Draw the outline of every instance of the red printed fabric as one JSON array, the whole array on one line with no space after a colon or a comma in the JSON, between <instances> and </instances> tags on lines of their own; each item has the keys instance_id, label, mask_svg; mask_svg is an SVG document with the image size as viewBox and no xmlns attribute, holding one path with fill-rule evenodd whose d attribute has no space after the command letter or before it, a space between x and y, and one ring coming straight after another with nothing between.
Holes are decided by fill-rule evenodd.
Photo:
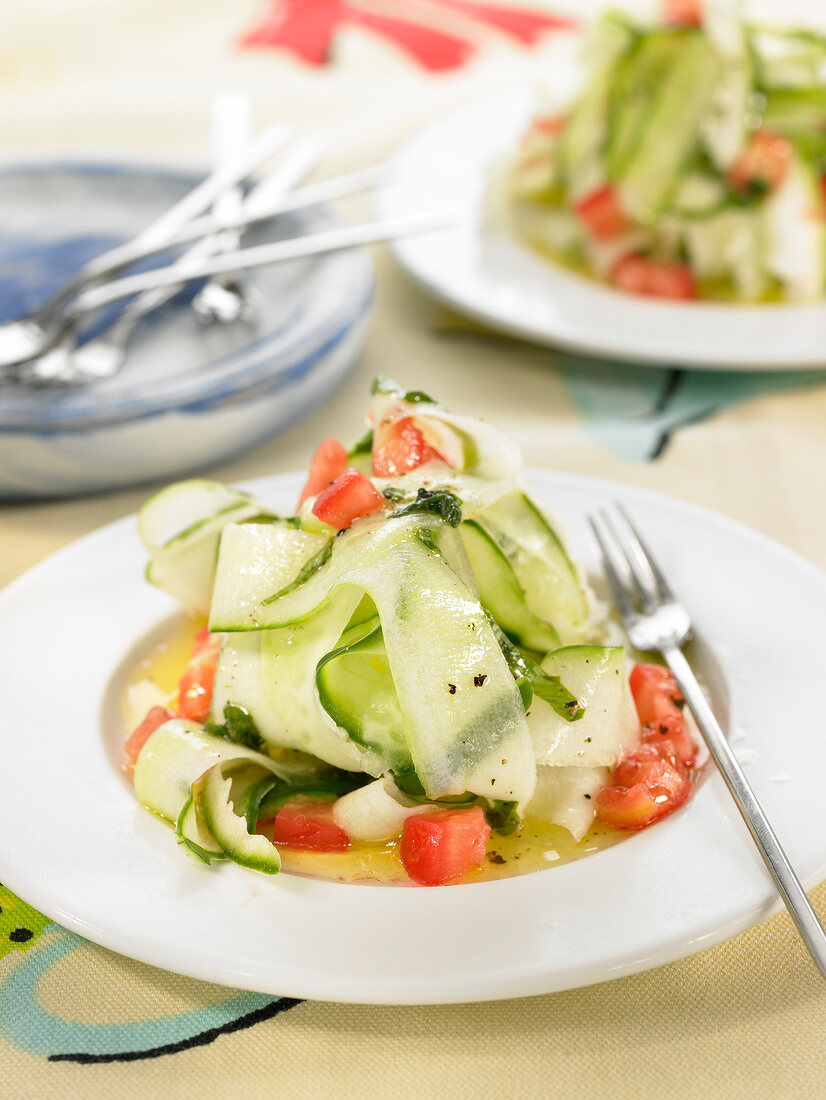
<instances>
[{"instance_id":1,"label":"red printed fabric","mask_svg":"<svg viewBox=\"0 0 826 1100\"><path fill-rule=\"evenodd\" d=\"M523 46L534 45L546 32L572 28L572 22L566 18L519 8L504 7L475 0L394 0L393 4L379 0L269 0L269 8L262 20L241 37L239 44L245 48L281 48L309 64L320 66L330 62L337 31L346 25L357 26L396 46L429 72L440 72L460 68L476 53L478 30L498 33Z\"/></svg>"}]
</instances>

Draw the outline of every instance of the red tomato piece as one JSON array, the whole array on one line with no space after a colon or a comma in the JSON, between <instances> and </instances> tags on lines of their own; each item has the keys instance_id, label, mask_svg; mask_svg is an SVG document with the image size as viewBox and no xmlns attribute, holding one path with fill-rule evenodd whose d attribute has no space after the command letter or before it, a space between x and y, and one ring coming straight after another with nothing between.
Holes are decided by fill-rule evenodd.
<instances>
[{"instance_id":1,"label":"red tomato piece","mask_svg":"<svg viewBox=\"0 0 826 1100\"><path fill-rule=\"evenodd\" d=\"M152 733L167 721L178 716L174 711L166 707L156 705L149 710L144 718L125 742L124 749L132 767L136 763L139 753Z\"/></svg>"},{"instance_id":2,"label":"red tomato piece","mask_svg":"<svg viewBox=\"0 0 826 1100\"><path fill-rule=\"evenodd\" d=\"M673 741L664 739L655 743L644 742L633 752L622 759L616 769L612 778L612 785L629 787L634 785L642 776L648 764L661 761L667 763L683 776L685 772Z\"/></svg>"},{"instance_id":3,"label":"red tomato piece","mask_svg":"<svg viewBox=\"0 0 826 1100\"><path fill-rule=\"evenodd\" d=\"M523 144L537 137L549 137L554 136L562 130L567 120L565 116L550 116L548 117L538 117L533 119L522 140Z\"/></svg>"},{"instance_id":4,"label":"red tomato piece","mask_svg":"<svg viewBox=\"0 0 826 1100\"><path fill-rule=\"evenodd\" d=\"M333 437L328 437L320 443L315 452L311 461L308 477L298 503L299 508L308 497L315 496L335 481L345 470L347 466L347 452L343 445Z\"/></svg>"},{"instance_id":5,"label":"red tomato piece","mask_svg":"<svg viewBox=\"0 0 826 1100\"><path fill-rule=\"evenodd\" d=\"M686 264L656 262L635 254L631 254L620 259L611 272L611 281L621 289L637 295L667 299L687 300L697 297L696 281L690 268Z\"/></svg>"},{"instance_id":6,"label":"red tomato piece","mask_svg":"<svg viewBox=\"0 0 826 1100\"><path fill-rule=\"evenodd\" d=\"M375 477L389 477L402 475L424 465L436 462L444 462L443 456L426 442L424 435L416 425L412 417L404 417L377 428L372 455L372 472Z\"/></svg>"},{"instance_id":7,"label":"red tomato piece","mask_svg":"<svg viewBox=\"0 0 826 1100\"><path fill-rule=\"evenodd\" d=\"M355 469L347 469L344 473L318 495L312 510L316 517L339 530L347 529L355 519L379 510L384 507L386 501L367 476Z\"/></svg>"},{"instance_id":8,"label":"red tomato piece","mask_svg":"<svg viewBox=\"0 0 826 1100\"><path fill-rule=\"evenodd\" d=\"M654 722L643 727L642 743L656 746L663 743L674 750L682 767L687 770L693 768L696 762L697 748L689 731L685 717L679 707L668 699L660 697L657 704L657 711Z\"/></svg>"},{"instance_id":9,"label":"red tomato piece","mask_svg":"<svg viewBox=\"0 0 826 1100\"><path fill-rule=\"evenodd\" d=\"M757 182L763 183L771 189L777 188L786 176L793 152L791 143L785 138L766 129L761 129L752 138L748 145L729 170L729 179L733 187L738 190L743 190L750 184Z\"/></svg>"},{"instance_id":10,"label":"red tomato piece","mask_svg":"<svg viewBox=\"0 0 826 1100\"><path fill-rule=\"evenodd\" d=\"M592 236L600 240L611 240L621 235L630 227L631 222L621 205L618 193L612 185L604 185L590 192L577 202L574 207L575 212Z\"/></svg>"},{"instance_id":11,"label":"red tomato piece","mask_svg":"<svg viewBox=\"0 0 826 1100\"><path fill-rule=\"evenodd\" d=\"M490 831L481 808L477 806L470 809L442 810L433 811L407 818L404 824L401 843L401 859L411 879L422 885L432 886L441 885L481 865L484 860Z\"/></svg>"},{"instance_id":12,"label":"red tomato piece","mask_svg":"<svg viewBox=\"0 0 826 1100\"><path fill-rule=\"evenodd\" d=\"M637 752L629 755L617 770L617 775L629 782L615 782L602 790L597 797L597 816L603 823L616 828L630 830L643 829L673 812L686 802L691 792L691 782L687 777L665 760L661 759L652 746L643 746Z\"/></svg>"},{"instance_id":13,"label":"red tomato piece","mask_svg":"<svg viewBox=\"0 0 826 1100\"><path fill-rule=\"evenodd\" d=\"M663 0L663 18L666 23L673 26L699 26L703 19L703 5L702 0Z\"/></svg>"},{"instance_id":14,"label":"red tomato piece","mask_svg":"<svg viewBox=\"0 0 826 1100\"><path fill-rule=\"evenodd\" d=\"M639 718L643 724L642 741L656 746L663 741L673 747L682 768L690 769L695 765L697 749L682 711L676 704L683 700L679 687L669 670L658 665L638 664L632 670L629 681Z\"/></svg>"},{"instance_id":15,"label":"red tomato piece","mask_svg":"<svg viewBox=\"0 0 826 1100\"><path fill-rule=\"evenodd\" d=\"M283 846L325 852L345 851L350 845L349 835L335 822L332 813L333 802L293 802L285 805L276 815L273 826L273 843L277 846Z\"/></svg>"},{"instance_id":16,"label":"red tomato piece","mask_svg":"<svg viewBox=\"0 0 826 1100\"><path fill-rule=\"evenodd\" d=\"M630 673L629 685L641 723L654 723L656 716L656 700L662 695L674 702L680 701L682 697L678 684L670 670L662 666L653 664L636 664Z\"/></svg>"},{"instance_id":17,"label":"red tomato piece","mask_svg":"<svg viewBox=\"0 0 826 1100\"><path fill-rule=\"evenodd\" d=\"M211 703L215 673L220 652L221 638L219 634L211 634L205 628L196 638L193 653L186 670L179 683L178 710L181 717L198 722L204 722L209 714Z\"/></svg>"}]
</instances>

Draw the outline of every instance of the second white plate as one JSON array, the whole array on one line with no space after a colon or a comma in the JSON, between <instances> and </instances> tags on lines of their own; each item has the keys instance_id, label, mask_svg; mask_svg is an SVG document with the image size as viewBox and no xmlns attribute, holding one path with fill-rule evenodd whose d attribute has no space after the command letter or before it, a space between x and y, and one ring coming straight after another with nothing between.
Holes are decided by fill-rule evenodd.
<instances>
[{"instance_id":1,"label":"second white plate","mask_svg":"<svg viewBox=\"0 0 826 1100\"><path fill-rule=\"evenodd\" d=\"M145 557L131 517L101 530L43 562L0 594L0 687L5 708L0 741L0 881L51 918L98 943L145 962L194 977L264 993L359 1003L446 1003L503 998L556 991L628 974L698 951L767 917L779 907L776 891L721 780L713 773L684 808L650 830L577 862L512 879L431 889L340 884L283 874L271 879L232 865L206 869L180 854L171 828L139 807L121 771L123 737L117 699L128 670L170 627L173 601L143 581ZM727 726L750 755L747 773L791 860L808 887L826 875L826 832L813 778L826 771L826 740L822 735L822 670L825 662L826 576L791 552L739 524L673 499L595 479L533 471L525 480L538 502L559 516L577 557L592 571L597 563L585 516L618 497L626 502L688 606L703 642L699 667ZM257 482L254 492L277 509L290 509L303 479L296 475Z\"/></svg>"},{"instance_id":2,"label":"second white plate","mask_svg":"<svg viewBox=\"0 0 826 1100\"><path fill-rule=\"evenodd\" d=\"M488 218L484 208L491 172L516 146L536 106L533 93L522 86L489 96L437 119L401 147L394 160L396 182L378 194L376 206L382 216L395 217L425 208L461 210L461 221L454 230L395 242L391 249L405 270L432 294L481 323L525 339L582 352L658 366L670 364L703 369L778 370L822 367L826 361L826 303L795 305L734 305L703 302L672 303L634 297L569 271L544 258Z\"/></svg>"}]
</instances>

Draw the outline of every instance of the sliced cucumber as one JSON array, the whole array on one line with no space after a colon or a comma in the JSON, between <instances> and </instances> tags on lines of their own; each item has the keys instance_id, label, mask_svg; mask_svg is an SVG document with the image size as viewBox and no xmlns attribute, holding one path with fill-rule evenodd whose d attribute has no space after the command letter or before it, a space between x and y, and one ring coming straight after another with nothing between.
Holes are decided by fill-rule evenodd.
<instances>
[{"instance_id":1,"label":"sliced cucumber","mask_svg":"<svg viewBox=\"0 0 826 1100\"><path fill-rule=\"evenodd\" d=\"M760 206L742 209L725 208L712 217L690 220L684 224L684 240L692 268L700 280L728 280L736 297L745 300L758 300L767 292L769 277L766 262L767 237L764 214Z\"/></svg>"},{"instance_id":2,"label":"sliced cucumber","mask_svg":"<svg viewBox=\"0 0 826 1100\"><path fill-rule=\"evenodd\" d=\"M277 874L281 867L280 855L276 847L262 835L248 833L245 813L236 812L235 805L243 807L244 794L261 779L262 774L259 768L234 761L224 761L216 764L207 771L193 784L192 795L194 803L210 833L229 859L238 864L266 874Z\"/></svg>"},{"instance_id":3,"label":"sliced cucumber","mask_svg":"<svg viewBox=\"0 0 826 1100\"><path fill-rule=\"evenodd\" d=\"M683 36L672 31L659 31L639 36L618 63L611 96L610 124L605 153L608 179L615 181L620 179L637 151L645 129L645 124L656 104L662 79L675 60L682 46Z\"/></svg>"},{"instance_id":4,"label":"sliced cucumber","mask_svg":"<svg viewBox=\"0 0 826 1100\"><path fill-rule=\"evenodd\" d=\"M346 729L336 724L321 704L316 691L316 668L320 660L336 646L360 598L358 592L341 591L335 594L313 615L301 622L270 630L233 633L228 635L223 646L214 681L213 706L219 714L227 703L242 702L257 724L260 734L269 745L298 749L341 769L381 774L382 762L351 739Z\"/></svg>"},{"instance_id":5,"label":"sliced cucumber","mask_svg":"<svg viewBox=\"0 0 826 1100\"><path fill-rule=\"evenodd\" d=\"M372 842L390 839L399 836L406 818L438 808L431 804L412 801L402 794L389 777L384 777L341 797L333 806L333 817L352 839Z\"/></svg>"},{"instance_id":6,"label":"sliced cucumber","mask_svg":"<svg viewBox=\"0 0 826 1100\"><path fill-rule=\"evenodd\" d=\"M147 580L179 600L188 610L205 615L209 610L221 533L226 523L239 521L267 511L265 507L248 495L213 481L194 479L172 485L154 496L143 506L138 517L138 533L151 555L146 572Z\"/></svg>"},{"instance_id":7,"label":"sliced cucumber","mask_svg":"<svg viewBox=\"0 0 826 1100\"><path fill-rule=\"evenodd\" d=\"M613 91L617 70L622 58L635 42L635 33L629 23L609 18L598 23L595 32L599 39L590 41L590 53L595 62L595 70L572 109L560 138L558 149L560 175L564 179L569 200L575 201L604 181L603 154L609 135Z\"/></svg>"},{"instance_id":8,"label":"sliced cucumber","mask_svg":"<svg viewBox=\"0 0 826 1100\"><path fill-rule=\"evenodd\" d=\"M237 630L249 620L249 611L293 583L310 560L317 557L330 542L327 537L300 530L284 522L273 524L227 524L222 539L210 610L210 631L217 632Z\"/></svg>"},{"instance_id":9,"label":"sliced cucumber","mask_svg":"<svg viewBox=\"0 0 826 1100\"><path fill-rule=\"evenodd\" d=\"M684 34L682 49L663 79L653 108L648 116L635 153L629 160L618 183L623 205L636 220L645 223L653 222L668 205L682 177L685 167L697 149L699 126L707 113L721 65L720 59L698 31Z\"/></svg>"},{"instance_id":10,"label":"sliced cucumber","mask_svg":"<svg viewBox=\"0 0 826 1100\"><path fill-rule=\"evenodd\" d=\"M751 40L757 63L759 85L764 89L811 89L822 83L824 68L826 64L826 37L808 32L787 32L776 28L760 27L752 31Z\"/></svg>"},{"instance_id":11,"label":"sliced cucumber","mask_svg":"<svg viewBox=\"0 0 826 1100\"><path fill-rule=\"evenodd\" d=\"M702 121L700 131L702 144L714 165L724 174L730 169L747 144L750 134L746 124L750 113L750 104L754 87L754 73L752 60L741 34L740 47L726 56L718 74L707 112Z\"/></svg>"},{"instance_id":12,"label":"sliced cucumber","mask_svg":"<svg viewBox=\"0 0 826 1100\"><path fill-rule=\"evenodd\" d=\"M543 659L541 667L548 673L559 678L585 708L584 716L575 723L566 722L544 701L535 697L528 713L528 725L534 745L537 763L546 765L613 766L639 738L639 723L628 684L624 647L578 645L560 648Z\"/></svg>"},{"instance_id":13,"label":"sliced cucumber","mask_svg":"<svg viewBox=\"0 0 826 1100\"><path fill-rule=\"evenodd\" d=\"M158 728L147 740L136 761L133 780L136 797L143 805L171 822L176 822L180 813L190 794L192 783L214 764L221 761L241 759L254 762L277 775L277 766L267 757L255 751L208 734L200 724L183 719L171 719Z\"/></svg>"},{"instance_id":14,"label":"sliced cucumber","mask_svg":"<svg viewBox=\"0 0 826 1100\"><path fill-rule=\"evenodd\" d=\"M540 766L537 770L537 785L535 793L525 812L531 817L567 828L576 842L582 839L594 821L596 810L596 795L609 782L610 774L609 768L580 766Z\"/></svg>"},{"instance_id":15,"label":"sliced cucumber","mask_svg":"<svg viewBox=\"0 0 826 1100\"><path fill-rule=\"evenodd\" d=\"M464 553L459 534L434 516L416 514L351 529L336 540L331 560L303 585L270 604L250 598L233 626L246 631L267 630L262 645L283 671L281 677L265 676L272 703L284 716L287 729L301 731L309 699L318 697L295 681L298 671L289 659L303 637L265 628L313 628L312 621L339 598L346 602L332 610L317 643L321 647L311 668L314 685L315 664L333 648L365 593L374 601L381 623L389 664L403 714L410 755L429 798L466 792L497 796L522 803L534 789L535 766L519 692L480 602L450 562ZM216 591L217 600L224 569L233 574L248 567L245 557L222 552ZM283 707L302 708L288 721ZM442 552L454 538L458 555ZM302 656L301 677L306 676L309 662ZM261 596L271 589L258 585ZM336 625L339 632L327 643Z\"/></svg>"},{"instance_id":16,"label":"sliced cucumber","mask_svg":"<svg viewBox=\"0 0 826 1100\"><path fill-rule=\"evenodd\" d=\"M227 858L222 848L217 843L203 822L190 793L180 812L176 821L176 834L180 845L190 854L201 861L208 864L214 859L223 859Z\"/></svg>"},{"instance_id":17,"label":"sliced cucumber","mask_svg":"<svg viewBox=\"0 0 826 1100\"><path fill-rule=\"evenodd\" d=\"M782 282L786 296L792 300L807 301L822 298L826 292L826 210L819 177L812 166L797 153L793 158L784 180L763 204L766 238L766 265L770 273Z\"/></svg>"},{"instance_id":18,"label":"sliced cucumber","mask_svg":"<svg viewBox=\"0 0 826 1100\"><path fill-rule=\"evenodd\" d=\"M559 646L559 636L553 627L541 620L528 609L524 594L509 560L496 541L478 522L470 520L462 523L460 530L475 578L482 604L515 644L543 654Z\"/></svg>"},{"instance_id":19,"label":"sliced cucumber","mask_svg":"<svg viewBox=\"0 0 826 1100\"><path fill-rule=\"evenodd\" d=\"M822 133L826 128L826 86L821 85L804 89L778 89L768 92L763 110L763 124L769 129L787 135Z\"/></svg>"},{"instance_id":20,"label":"sliced cucumber","mask_svg":"<svg viewBox=\"0 0 826 1100\"><path fill-rule=\"evenodd\" d=\"M680 183L675 193L672 206L675 214L681 218L692 219L701 219L710 217L720 212L728 196L728 188L720 177L696 171L687 175Z\"/></svg>"},{"instance_id":21,"label":"sliced cucumber","mask_svg":"<svg viewBox=\"0 0 826 1100\"><path fill-rule=\"evenodd\" d=\"M335 723L346 730L352 739L379 755L389 771L413 767L405 735L404 720L391 674L381 627L377 616L372 622L362 622L345 632L338 647L324 656L318 664L316 678L319 701Z\"/></svg>"},{"instance_id":22,"label":"sliced cucumber","mask_svg":"<svg viewBox=\"0 0 826 1100\"><path fill-rule=\"evenodd\" d=\"M591 611L587 590L561 539L544 516L523 492L517 490L502 497L479 515L479 522L492 536L510 563L525 597L527 609L540 620L551 625L564 643L582 640L586 633Z\"/></svg>"}]
</instances>

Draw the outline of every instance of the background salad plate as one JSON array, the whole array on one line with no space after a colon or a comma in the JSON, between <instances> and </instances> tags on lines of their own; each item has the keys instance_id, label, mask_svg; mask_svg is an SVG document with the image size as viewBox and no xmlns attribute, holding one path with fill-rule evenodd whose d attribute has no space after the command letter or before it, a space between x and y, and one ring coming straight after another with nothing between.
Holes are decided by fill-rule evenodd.
<instances>
[{"instance_id":1,"label":"background salad plate","mask_svg":"<svg viewBox=\"0 0 826 1100\"><path fill-rule=\"evenodd\" d=\"M361 349L371 308L374 284L371 262L365 250L352 250L250 270L248 279L259 305L254 319L225 326L200 324L189 304L197 284L140 323L129 345L129 354L121 372L108 381L71 390L26 388L9 384L0 386L0 498L67 496L174 477L218 463L255 446L301 420L345 378ZM195 171L138 163L62 162L5 166L0 171L0 321L23 315L87 260L132 237L168 209L201 178ZM245 234L245 245L307 234L342 224L330 209L316 208L279 217Z\"/></svg>"},{"instance_id":2,"label":"background salad plate","mask_svg":"<svg viewBox=\"0 0 826 1100\"><path fill-rule=\"evenodd\" d=\"M553 263L514 235L490 194L492 174L511 156L537 107L537 94L521 85L490 94L436 119L401 146L394 158L395 182L376 197L376 207L381 216L398 216L438 204L464 211L456 227L438 235L396 241L390 246L401 266L426 290L460 312L485 325L531 341L595 355L659 366L668 364L707 369L779 370L823 367L826 343L826 303L734 305L704 301L670 302L635 297ZM569 56L561 59L554 83L575 78Z\"/></svg>"},{"instance_id":3,"label":"background salad plate","mask_svg":"<svg viewBox=\"0 0 826 1100\"><path fill-rule=\"evenodd\" d=\"M142 580L145 555L129 518L78 541L25 574L0 595L0 678L5 712L0 745L0 881L48 916L97 943L156 966L229 986L294 997L365 1003L448 1003L505 998L560 990L632 973L700 950L764 919L780 907L775 891L722 781L709 773L687 805L655 827L577 862L509 879L434 888L343 884L282 873L273 879L229 864L211 869L190 861L177 849L172 829L140 808L121 769L124 736L118 702L129 670L176 622L172 601ZM526 478L530 491L568 530L573 551L592 570L597 565L585 522L585 514L620 497L629 506L691 611L703 642L697 653L701 673L740 752L749 750L748 774L798 872L809 888L826 875L826 834L815 779L826 771L820 683L826 650L821 623L826 615L826 576L792 552L732 521L677 500L595 479L535 471ZM277 509L290 509L303 479L293 475L255 482L254 492Z\"/></svg>"}]
</instances>

